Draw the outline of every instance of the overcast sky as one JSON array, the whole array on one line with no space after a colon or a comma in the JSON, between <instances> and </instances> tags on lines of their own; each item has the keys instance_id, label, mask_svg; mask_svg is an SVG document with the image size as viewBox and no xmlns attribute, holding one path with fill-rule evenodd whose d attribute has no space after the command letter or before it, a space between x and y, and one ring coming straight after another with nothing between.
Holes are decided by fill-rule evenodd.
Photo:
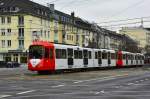
<instances>
[{"instance_id":1,"label":"overcast sky","mask_svg":"<svg viewBox=\"0 0 150 99\"><path fill-rule=\"evenodd\" d=\"M46 3L54 3L56 9L69 14L73 11L75 12L75 16L78 16L91 22L101 23L102 22L114 20L122 20L130 18L145 17L150 16L150 0L32 0L34 1L41 4L46 5Z\"/></svg>"}]
</instances>

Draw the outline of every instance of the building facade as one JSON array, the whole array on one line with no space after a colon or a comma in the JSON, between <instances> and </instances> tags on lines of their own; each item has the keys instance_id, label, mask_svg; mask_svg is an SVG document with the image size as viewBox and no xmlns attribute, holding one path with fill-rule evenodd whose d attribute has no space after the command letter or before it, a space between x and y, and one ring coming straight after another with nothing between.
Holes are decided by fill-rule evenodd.
<instances>
[{"instance_id":1,"label":"building facade","mask_svg":"<svg viewBox=\"0 0 150 99\"><path fill-rule=\"evenodd\" d=\"M26 63L27 59L27 55L29 46L34 40L40 40L52 42L57 43L68 44L77 45L83 47L100 48L113 49L117 49L121 41L119 40L117 36L112 35L112 31L109 31L100 27L96 24L95 23L91 23L78 17L76 17L74 12L73 11L70 15L62 12L55 9L54 4L49 4L46 6L41 5L36 3L29 0L0 0L0 54L0 61L15 61L21 63ZM112 42L115 44L113 48L112 46Z\"/></svg>"},{"instance_id":2,"label":"building facade","mask_svg":"<svg viewBox=\"0 0 150 99\"><path fill-rule=\"evenodd\" d=\"M138 47L141 48L142 52L145 53L145 47L150 45L150 29L141 27L125 27L124 29L123 27L121 31L120 29L120 34L125 34L132 38L134 40L138 42Z\"/></svg>"},{"instance_id":3,"label":"building facade","mask_svg":"<svg viewBox=\"0 0 150 99\"><path fill-rule=\"evenodd\" d=\"M89 42L93 42L94 36L92 35L96 34L99 34L92 28L92 24L87 21L77 17L76 18L74 12L69 15L59 11L55 10L55 8L53 4L47 5L49 6L44 6L36 3L29 0L0 0L0 48L1 46L0 53L0 61L14 61L22 63L26 63L27 57L28 48L31 43L35 40L40 40L52 42L57 43L69 44L78 45L82 47L89 47Z\"/></svg>"}]
</instances>

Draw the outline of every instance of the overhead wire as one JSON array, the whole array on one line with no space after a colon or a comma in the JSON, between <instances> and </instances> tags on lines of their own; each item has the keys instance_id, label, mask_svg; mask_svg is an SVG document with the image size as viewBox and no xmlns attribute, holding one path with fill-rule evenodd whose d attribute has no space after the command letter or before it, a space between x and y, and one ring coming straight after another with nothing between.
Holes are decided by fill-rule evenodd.
<instances>
[{"instance_id":1,"label":"overhead wire","mask_svg":"<svg viewBox=\"0 0 150 99\"><path fill-rule=\"evenodd\" d=\"M124 13L128 10L134 8L144 2L146 0L141 0L137 2L128 6L128 7L112 15L111 17L118 16L120 14Z\"/></svg>"}]
</instances>

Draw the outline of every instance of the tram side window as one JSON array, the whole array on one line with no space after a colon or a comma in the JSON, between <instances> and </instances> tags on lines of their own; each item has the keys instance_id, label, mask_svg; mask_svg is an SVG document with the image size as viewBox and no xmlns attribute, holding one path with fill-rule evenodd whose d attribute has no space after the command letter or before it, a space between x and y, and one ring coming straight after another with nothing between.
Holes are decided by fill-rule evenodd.
<instances>
[{"instance_id":1,"label":"tram side window","mask_svg":"<svg viewBox=\"0 0 150 99\"><path fill-rule=\"evenodd\" d=\"M82 56L82 51L79 51L79 59L80 59L84 58Z\"/></svg>"},{"instance_id":2,"label":"tram side window","mask_svg":"<svg viewBox=\"0 0 150 99\"><path fill-rule=\"evenodd\" d=\"M89 51L89 59L91 59L92 58L91 53L91 51Z\"/></svg>"},{"instance_id":3,"label":"tram side window","mask_svg":"<svg viewBox=\"0 0 150 99\"><path fill-rule=\"evenodd\" d=\"M133 54L133 60L135 60L135 56Z\"/></svg>"},{"instance_id":4,"label":"tram side window","mask_svg":"<svg viewBox=\"0 0 150 99\"><path fill-rule=\"evenodd\" d=\"M142 56L142 60L144 60L144 56Z\"/></svg>"},{"instance_id":5,"label":"tram side window","mask_svg":"<svg viewBox=\"0 0 150 99\"><path fill-rule=\"evenodd\" d=\"M132 60L134 60L134 55L132 55Z\"/></svg>"},{"instance_id":6,"label":"tram side window","mask_svg":"<svg viewBox=\"0 0 150 99\"><path fill-rule=\"evenodd\" d=\"M125 61L126 57L126 54L123 54L123 58Z\"/></svg>"},{"instance_id":7,"label":"tram side window","mask_svg":"<svg viewBox=\"0 0 150 99\"><path fill-rule=\"evenodd\" d=\"M110 52L108 52L108 58L112 57L111 56Z\"/></svg>"},{"instance_id":8,"label":"tram side window","mask_svg":"<svg viewBox=\"0 0 150 99\"><path fill-rule=\"evenodd\" d=\"M111 59L116 59L116 58L115 55L116 57L115 53L111 53Z\"/></svg>"},{"instance_id":9,"label":"tram side window","mask_svg":"<svg viewBox=\"0 0 150 99\"><path fill-rule=\"evenodd\" d=\"M61 58L61 49L56 49L56 58L59 59Z\"/></svg>"},{"instance_id":10,"label":"tram side window","mask_svg":"<svg viewBox=\"0 0 150 99\"><path fill-rule=\"evenodd\" d=\"M64 49L62 49L62 57L60 58L65 59L66 59L66 50Z\"/></svg>"},{"instance_id":11,"label":"tram side window","mask_svg":"<svg viewBox=\"0 0 150 99\"><path fill-rule=\"evenodd\" d=\"M140 56L140 60L142 60L142 56Z\"/></svg>"},{"instance_id":12,"label":"tram side window","mask_svg":"<svg viewBox=\"0 0 150 99\"><path fill-rule=\"evenodd\" d=\"M68 49L68 58L73 58L73 49Z\"/></svg>"},{"instance_id":13,"label":"tram side window","mask_svg":"<svg viewBox=\"0 0 150 99\"><path fill-rule=\"evenodd\" d=\"M101 56L101 51L99 51L98 54L98 58L101 58L102 54Z\"/></svg>"},{"instance_id":14,"label":"tram side window","mask_svg":"<svg viewBox=\"0 0 150 99\"><path fill-rule=\"evenodd\" d=\"M50 49L50 54L49 52L50 59L53 59L53 49Z\"/></svg>"},{"instance_id":15,"label":"tram side window","mask_svg":"<svg viewBox=\"0 0 150 99\"><path fill-rule=\"evenodd\" d=\"M88 58L88 51L87 50L83 50L83 54L84 58Z\"/></svg>"},{"instance_id":16,"label":"tram side window","mask_svg":"<svg viewBox=\"0 0 150 99\"><path fill-rule=\"evenodd\" d=\"M95 52L95 59L98 59L98 52Z\"/></svg>"},{"instance_id":17,"label":"tram side window","mask_svg":"<svg viewBox=\"0 0 150 99\"><path fill-rule=\"evenodd\" d=\"M79 58L79 55L77 50L74 50L74 58L77 59Z\"/></svg>"},{"instance_id":18,"label":"tram side window","mask_svg":"<svg viewBox=\"0 0 150 99\"><path fill-rule=\"evenodd\" d=\"M56 49L56 58L59 59L66 59L66 50L64 49Z\"/></svg>"},{"instance_id":19,"label":"tram side window","mask_svg":"<svg viewBox=\"0 0 150 99\"><path fill-rule=\"evenodd\" d=\"M138 56L138 60L140 60L140 56Z\"/></svg>"},{"instance_id":20,"label":"tram side window","mask_svg":"<svg viewBox=\"0 0 150 99\"><path fill-rule=\"evenodd\" d=\"M45 58L49 58L49 49L47 48L45 48Z\"/></svg>"},{"instance_id":21,"label":"tram side window","mask_svg":"<svg viewBox=\"0 0 150 99\"><path fill-rule=\"evenodd\" d=\"M135 60L137 60L137 54L135 57Z\"/></svg>"},{"instance_id":22,"label":"tram side window","mask_svg":"<svg viewBox=\"0 0 150 99\"><path fill-rule=\"evenodd\" d=\"M107 59L107 57L108 57L106 52L103 52L102 55L102 59Z\"/></svg>"}]
</instances>

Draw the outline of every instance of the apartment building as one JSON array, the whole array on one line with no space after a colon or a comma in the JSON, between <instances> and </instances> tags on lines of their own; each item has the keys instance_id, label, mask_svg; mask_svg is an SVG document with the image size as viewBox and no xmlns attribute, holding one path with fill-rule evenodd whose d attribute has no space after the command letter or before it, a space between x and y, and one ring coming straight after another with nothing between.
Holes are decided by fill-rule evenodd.
<instances>
[{"instance_id":1,"label":"apartment building","mask_svg":"<svg viewBox=\"0 0 150 99\"><path fill-rule=\"evenodd\" d=\"M150 46L150 29L149 28L137 27L125 27L120 30L120 34L124 34L127 35L137 42L138 42L138 47L141 48L143 53L145 52L145 48L146 46Z\"/></svg>"},{"instance_id":2,"label":"apartment building","mask_svg":"<svg viewBox=\"0 0 150 99\"><path fill-rule=\"evenodd\" d=\"M56 10L54 4L49 4L46 6L41 5L37 3L33 2L29 0L0 0L0 61L14 61L22 63L26 63L27 59L27 55L29 46L34 40L40 40L58 43L77 45L82 47L103 48L111 49L110 45L111 39L110 41L110 36L111 32L98 26L97 24L88 22L88 21L75 16L75 14L73 11L71 14L67 14L60 11Z\"/></svg>"}]
</instances>

